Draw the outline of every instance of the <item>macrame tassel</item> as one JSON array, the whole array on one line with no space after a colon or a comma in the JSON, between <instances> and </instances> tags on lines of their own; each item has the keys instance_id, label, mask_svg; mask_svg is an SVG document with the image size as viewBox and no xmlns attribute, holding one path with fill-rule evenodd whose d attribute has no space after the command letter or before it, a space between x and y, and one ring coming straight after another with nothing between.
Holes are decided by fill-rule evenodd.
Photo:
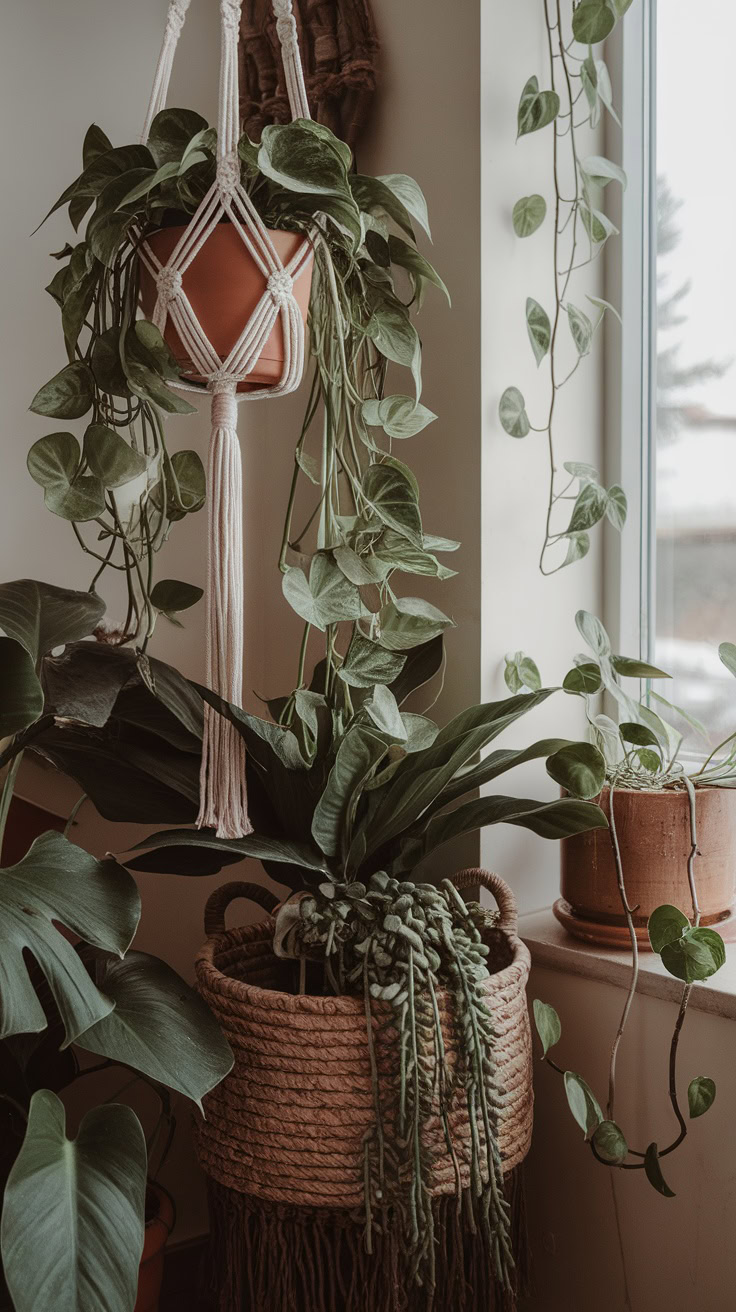
<instances>
[{"instance_id":1,"label":"macrame tassel","mask_svg":"<svg viewBox=\"0 0 736 1312\"><path fill-rule=\"evenodd\" d=\"M208 485L209 547L207 590L207 685L224 699L240 706L242 695L243 633L244 629L242 467L237 431L236 383L232 378L219 376L212 384L212 430L209 452ZM215 828L218 838L240 838L252 832L247 807L244 742L232 724L213 708L206 704L200 786L200 809L197 826Z\"/></svg>"}]
</instances>

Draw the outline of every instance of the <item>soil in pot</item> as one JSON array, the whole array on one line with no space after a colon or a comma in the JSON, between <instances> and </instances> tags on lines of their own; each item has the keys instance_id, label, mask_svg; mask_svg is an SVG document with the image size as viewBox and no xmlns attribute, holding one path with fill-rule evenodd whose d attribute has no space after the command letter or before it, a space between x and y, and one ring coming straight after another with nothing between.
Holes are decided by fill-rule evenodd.
<instances>
[{"instance_id":1,"label":"soil in pot","mask_svg":"<svg viewBox=\"0 0 736 1312\"><path fill-rule=\"evenodd\" d=\"M686 790L648 791L616 788L614 800L614 812L626 891L640 947L648 949L647 920L655 908L665 903L674 905L690 916L692 907L686 867L691 848L689 803ZM629 944L629 933L621 906L610 834L608 830L594 830L562 841L561 898L554 904L555 915L572 935L600 946L623 948ZM702 925L719 925L731 917L736 891L736 789L705 788L696 790L696 819L698 846L695 871ZM607 816L611 814L608 789L597 799Z\"/></svg>"},{"instance_id":2,"label":"soil in pot","mask_svg":"<svg viewBox=\"0 0 736 1312\"><path fill-rule=\"evenodd\" d=\"M264 293L265 279L233 224L226 221L219 223L182 276L183 289L202 328L220 359L225 361ZM281 378L284 360L283 330L280 315L276 320L254 370L246 381L238 385L239 392L277 384ZM183 226L161 228L148 238L148 245L164 266L185 231ZM204 382L196 373L173 323L169 317L164 330L164 336L182 371L194 382ZM268 230L282 264L287 265L305 241L303 235L279 230ZM143 312L149 320L154 312L157 294L154 278L141 262L140 271L140 293ZM294 295L304 321L307 315L311 285L311 259L294 282Z\"/></svg>"}]
</instances>

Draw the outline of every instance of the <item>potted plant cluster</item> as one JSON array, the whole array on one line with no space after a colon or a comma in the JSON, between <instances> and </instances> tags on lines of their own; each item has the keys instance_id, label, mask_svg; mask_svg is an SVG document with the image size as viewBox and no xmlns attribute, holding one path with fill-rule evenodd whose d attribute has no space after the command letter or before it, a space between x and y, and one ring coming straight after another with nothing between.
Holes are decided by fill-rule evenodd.
<instances>
[{"instance_id":1,"label":"potted plant cluster","mask_svg":"<svg viewBox=\"0 0 736 1312\"><path fill-rule=\"evenodd\" d=\"M545 1058L563 1077L571 1112L583 1130L595 1157L608 1166L644 1170L651 1184L666 1197L673 1196L658 1163L684 1140L688 1128L677 1093L677 1053L679 1038L693 986L713 976L725 962L725 943L715 927L732 915L736 881L731 857L736 819L736 761L733 732L704 759L692 765L681 752L683 735L670 721L683 722L709 740L704 727L648 685L670 676L654 666L613 653L607 631L596 617L582 610L576 617L578 628L593 655L582 654L562 681L564 690L583 699L591 737L605 762L605 778L597 801L610 822L602 843L598 835L572 836L562 844L562 897L555 905L555 913L567 930L583 940L607 946L631 945L632 967L630 985L611 1051L606 1112L582 1077L558 1066L547 1054L561 1037L561 1023L553 1008L537 999L533 1008ZM637 987L640 946L656 951L668 972L684 984L670 1048L668 1092L677 1123L677 1134L664 1149L653 1142L643 1151L631 1148L615 1119L616 1059ZM708 1110L716 1096L715 1084L709 1077L695 1076L688 1086L689 1116L694 1119ZM507 661L507 681L512 688L522 679L532 688L540 681L536 664L520 652ZM736 676L736 647L724 642L718 652L726 668ZM620 712L618 724L599 709L600 694L605 692ZM625 678L647 681L643 697L633 698L622 685Z\"/></svg>"},{"instance_id":2,"label":"potted plant cluster","mask_svg":"<svg viewBox=\"0 0 736 1312\"><path fill-rule=\"evenodd\" d=\"M345 1068L368 1118L366 1144L348 1159L355 1205L327 1227L303 1176L289 1228L260 1181L239 1237L219 1233L235 1283L253 1278L255 1245L286 1234L299 1260L276 1264L283 1291L295 1279L306 1298L316 1269L348 1282L344 1295L320 1293L310 1306L363 1306L365 1277L374 1303L447 1293L467 1308L513 1298L514 1244L503 1157L504 1104L519 1099L519 1156L527 1150L530 1119L527 1018L523 1004L528 957L514 934L510 894L495 880L500 919L461 899L449 880L438 889L414 874L424 857L456 835L504 821L554 839L607 824L596 804L602 762L596 747L555 739L477 757L499 734L551 694L551 688L468 709L443 727L404 703L441 672L447 615L398 588L401 575L447 578L440 556L458 545L424 530L415 476L392 448L435 418L421 403L421 347L413 318L428 285L445 287L416 245L415 225L428 226L423 193L406 174L369 179L353 172L347 147L308 121L267 130L258 146L241 139L238 166L255 205L274 228L315 238L308 341L313 369L305 419L297 441L280 558L285 598L304 622L293 689L257 717L184 678L147 650L160 614L173 621L200 597L183 580L155 579L155 556L178 520L204 505L204 472L196 452L168 450L163 417L190 408L172 388L188 363L137 308L146 298L139 243L189 215L215 167L213 131L187 111L165 111L156 120L148 146L114 148L96 127L86 134L83 171L60 200L85 235L65 250L49 290L61 309L68 364L34 397L33 412L85 428L40 436L28 456L48 509L68 520L93 565L89 593L25 581L0 588L3 662L4 821L23 753L35 754L73 778L105 819L189 826L197 816L204 705L229 721L245 742L253 835L235 841L178 826L155 834L127 862L97 861L61 835L43 835L1 882L12 936L0 986L8 1042L48 1024L21 959L27 945L46 977L68 1041L200 1100L227 1072L231 1055L205 1007L159 962L126 953L138 918L135 869L205 875L251 855L284 887L287 902L228 965L210 941L209 960L237 1012L251 957L267 985L243 1022L246 1032L275 1009L293 1017L277 1063L281 1088L289 1089L295 1034L306 1033L312 1064L304 1100L318 1109L327 1144L335 1125L315 1068L326 1055L319 1016L342 1014L360 1045L355 1068ZM22 1144L8 1179L3 1216L3 1260L16 1312L40 1306L53 1278L59 1307L94 1306L96 1278L113 1312L129 1312L143 1233L145 1165L141 1130L129 1109L106 1106L90 1113L72 1147L63 1137L63 1111L53 1090L33 1094ZM249 1123L248 1102L273 1086L237 1038L238 1068L202 1130L203 1160L228 1138L217 1119L248 1126L253 1141L274 1126ZM475 793L514 765L537 757L568 794L551 802ZM46 1206L43 1152L50 1154L59 1196L53 1236L28 1281L31 1210ZM111 1232L95 1234L110 1270L94 1270L85 1192L103 1181ZM126 580L127 613L108 622L100 594L110 569ZM315 506L304 529L294 525L299 480L314 489ZM412 394L387 391L389 365L409 369ZM513 1034L496 1038L497 1008L512 997ZM206 949L199 984L221 1016L228 1008L206 977ZM435 1261L441 1240L459 1266ZM82 949L55 930L56 922L89 946ZM339 1255L348 1229L352 1266ZM32 1084L15 1100L25 1116ZM390 1268L369 1251L391 1252ZM287 1161L288 1125L278 1144ZM71 1231L80 1241L60 1252Z\"/></svg>"}]
</instances>

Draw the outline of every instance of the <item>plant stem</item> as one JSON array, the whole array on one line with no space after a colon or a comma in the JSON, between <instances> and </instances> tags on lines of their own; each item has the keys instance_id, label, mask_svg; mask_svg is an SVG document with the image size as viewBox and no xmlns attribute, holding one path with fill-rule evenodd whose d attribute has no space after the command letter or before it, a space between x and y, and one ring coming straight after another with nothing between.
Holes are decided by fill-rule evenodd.
<instances>
[{"instance_id":1,"label":"plant stem","mask_svg":"<svg viewBox=\"0 0 736 1312\"><path fill-rule=\"evenodd\" d=\"M609 790L610 833L620 899L627 923L631 943L632 957L632 970L629 988L610 1055L607 1118L614 1121L616 1070L617 1054L629 1015L638 984L639 966L639 952L632 912L626 895L620 850L615 820L614 805L615 782L611 780Z\"/></svg>"}]
</instances>

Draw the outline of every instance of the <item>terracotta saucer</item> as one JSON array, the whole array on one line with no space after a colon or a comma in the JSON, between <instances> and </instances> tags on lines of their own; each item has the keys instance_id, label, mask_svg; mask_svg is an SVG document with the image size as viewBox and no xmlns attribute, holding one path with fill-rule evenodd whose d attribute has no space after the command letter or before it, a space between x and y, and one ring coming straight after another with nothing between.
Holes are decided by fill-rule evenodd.
<instances>
[{"instance_id":1,"label":"terracotta saucer","mask_svg":"<svg viewBox=\"0 0 736 1312\"><path fill-rule=\"evenodd\" d=\"M598 922L579 917L565 899L560 898L553 904L553 911L556 918L570 934L579 940L589 944L621 951L630 948L629 931L625 924ZM717 930L726 943L736 943L736 909L732 909L721 919L705 918L702 923ZM646 926L636 926L635 930L638 944L641 951L651 951Z\"/></svg>"}]
</instances>

